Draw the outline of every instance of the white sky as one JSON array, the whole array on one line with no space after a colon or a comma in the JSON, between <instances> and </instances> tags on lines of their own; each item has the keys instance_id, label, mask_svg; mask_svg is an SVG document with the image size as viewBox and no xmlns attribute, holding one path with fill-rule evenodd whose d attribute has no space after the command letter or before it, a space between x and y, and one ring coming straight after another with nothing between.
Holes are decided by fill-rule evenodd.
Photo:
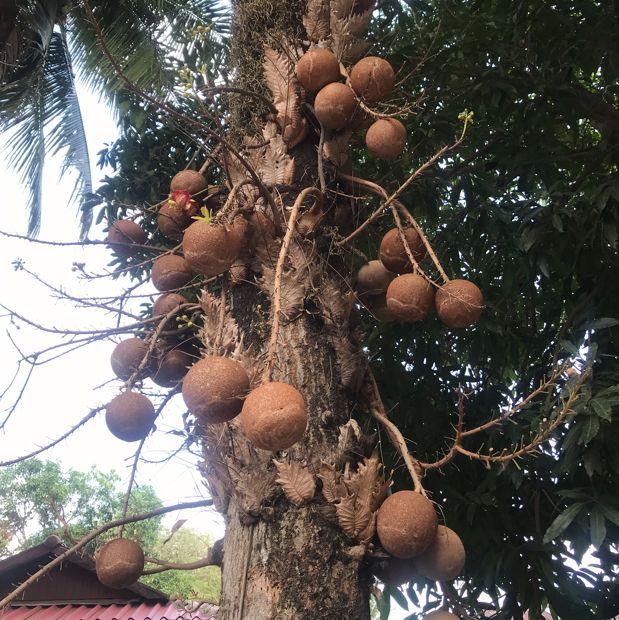
<instances>
[{"instance_id":1,"label":"white sky","mask_svg":"<svg viewBox=\"0 0 619 620\"><path fill-rule=\"evenodd\" d=\"M0 461L29 452L59 435L87 414L90 409L108 401L119 391L121 381L115 380L101 388L94 389L114 378L108 361L114 344L111 340L94 343L48 364L36 368L18 407L0 438ZM48 291L23 272L14 270L11 263L17 258L24 259L26 267L50 283L78 297L118 294L123 282L106 279L85 281L72 271L72 262L84 262L89 272L103 273L111 255L106 246L76 247L52 247L1 237L0 242L0 303L42 324L73 329L101 329L112 325L112 316L97 309L76 308L75 303L54 299ZM84 470L93 465L104 471L115 469L126 481L137 445L116 439L106 428L103 412L71 437L40 457L55 460L68 467ZM151 484L166 505L208 496L195 465L198 459L184 451L170 462L156 465L140 464L137 478L138 484ZM38 238L44 240L76 241L79 231L75 205L67 205L72 189L72 179L58 179L60 160L50 160L45 170L42 228ZM0 395L14 375L19 356L7 335L9 331L24 354L32 353L58 341L58 336L44 334L17 321L13 325L8 317L0 315ZM94 167L97 152L118 134L114 123L106 108L87 92L79 94L82 100L95 189L105 173ZM13 172L4 165L0 171L0 185L3 189L3 206L0 210L0 230L24 235L27 228L27 211L24 192ZM167 429L182 429L183 398L175 396L158 426L158 432L147 440L143 455L152 460L163 458L179 446L183 438L164 434ZM190 519L187 525L219 536L223 533L222 520L213 511L203 509L182 515ZM19 378L0 402L0 422L19 393L28 369L24 364ZM105 235L100 227L89 234L92 239L103 239ZM156 291L148 284L140 293L150 294ZM178 515L173 513L166 519L168 524L174 523Z\"/></svg>"}]
</instances>

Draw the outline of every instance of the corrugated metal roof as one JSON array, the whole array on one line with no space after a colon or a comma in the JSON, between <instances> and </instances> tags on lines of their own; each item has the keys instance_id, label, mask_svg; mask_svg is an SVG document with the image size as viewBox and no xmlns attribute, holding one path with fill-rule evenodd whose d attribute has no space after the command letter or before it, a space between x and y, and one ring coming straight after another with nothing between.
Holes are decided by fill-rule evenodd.
<instances>
[{"instance_id":1,"label":"corrugated metal roof","mask_svg":"<svg viewBox=\"0 0 619 620\"><path fill-rule=\"evenodd\" d=\"M19 606L7 608L0 610L0 620L6 620L215 620L218 608L214 606L203 606L199 611L185 611L172 604L153 604L146 603L138 605L103 605L88 606L84 605L46 606Z\"/></svg>"}]
</instances>

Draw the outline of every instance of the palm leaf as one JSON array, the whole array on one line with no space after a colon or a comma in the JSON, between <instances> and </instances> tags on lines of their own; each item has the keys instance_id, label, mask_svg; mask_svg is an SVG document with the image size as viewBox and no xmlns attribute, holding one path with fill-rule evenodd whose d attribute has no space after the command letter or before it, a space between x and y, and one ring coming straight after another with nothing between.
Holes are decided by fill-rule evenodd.
<instances>
[{"instance_id":1,"label":"palm leaf","mask_svg":"<svg viewBox=\"0 0 619 620\"><path fill-rule=\"evenodd\" d=\"M28 205L29 213L28 233L35 236L40 227L42 190L42 180L43 166L45 161L43 76L39 71L36 81L31 82L32 90L32 96L24 101L24 107L20 117L15 124L7 143L7 149L10 153L9 162L20 175L22 183L27 189L28 196L24 203Z\"/></svg>"},{"instance_id":2,"label":"palm leaf","mask_svg":"<svg viewBox=\"0 0 619 620\"><path fill-rule=\"evenodd\" d=\"M73 4L66 19L70 34L68 46L63 29L54 31L54 23L59 17L61 0L0 0L0 16L4 17L0 31L0 121L0 126L9 136L10 162L18 171L27 190L30 214L29 233L34 235L40 227L42 171L46 152L53 154L64 151L63 174L70 168L79 171L73 194L92 194L90 165L82 117L76 91L71 58L87 85L97 92L104 93L118 110L134 112L140 104L137 97L129 95L125 85L102 48L100 41L101 35L110 53L122 68L124 75L141 90L168 100L175 99L174 86L177 73L197 26L207 26L207 32L215 38L204 44L211 56L225 54L227 42L220 36L228 30L228 10L213 0L147 0L90 2L100 33L87 18L80 3ZM91 211L82 206L82 235L86 234L92 218Z\"/></svg>"},{"instance_id":3,"label":"palm leaf","mask_svg":"<svg viewBox=\"0 0 619 620\"><path fill-rule=\"evenodd\" d=\"M81 110L75 86L75 81L64 28L59 33L55 31L50 44L44 73L48 83L45 95L45 113L46 123L52 126L46 138L46 145L53 154L65 151L64 161L61 170L61 176L69 169L76 170L78 174L71 198L70 200L93 193L90 160ZM92 211L88 209L81 209L81 238L85 237L92 222Z\"/></svg>"}]
</instances>

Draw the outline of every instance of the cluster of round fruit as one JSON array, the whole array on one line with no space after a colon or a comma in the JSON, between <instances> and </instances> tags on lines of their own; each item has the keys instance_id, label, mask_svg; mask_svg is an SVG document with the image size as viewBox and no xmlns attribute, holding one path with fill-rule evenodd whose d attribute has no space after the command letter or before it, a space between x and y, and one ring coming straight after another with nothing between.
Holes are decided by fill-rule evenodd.
<instances>
[{"instance_id":1,"label":"cluster of round fruit","mask_svg":"<svg viewBox=\"0 0 619 620\"><path fill-rule=\"evenodd\" d=\"M210 218L197 215L201 206L216 210L218 203L217 194L209 193L205 199L199 199L202 193L211 192L203 176L198 171L186 170L177 174L172 180L170 199L160 207L157 217L157 226L164 236L174 240L182 240L183 255L168 252L153 260L151 276L154 287L163 292L180 289L188 285L196 274L211 277L219 275L229 270L240 255L243 246L250 252L262 239L275 237L275 227L272 221L262 212L253 212L248 220L239 215L231 224L210 222ZM129 256L137 251L148 240L145 231L132 220L117 220L111 225L108 235L108 244L120 255Z\"/></svg>"},{"instance_id":2,"label":"cluster of round fruit","mask_svg":"<svg viewBox=\"0 0 619 620\"><path fill-rule=\"evenodd\" d=\"M328 49L314 46L302 56L296 65L296 75L302 86L310 93L315 93L314 112L323 127L333 130L356 130L367 126L366 143L368 150L378 157L389 160L398 157L405 148L407 137L406 127L396 118L379 118L373 122L371 116L360 103L372 105L382 100L393 91L395 83L395 73L390 63L380 57L370 56L359 60L352 68L348 77L347 83L343 83L342 69L338 60L334 53Z\"/></svg>"},{"instance_id":3,"label":"cluster of round fruit","mask_svg":"<svg viewBox=\"0 0 619 620\"><path fill-rule=\"evenodd\" d=\"M243 433L254 446L264 450L275 451L287 449L302 438L306 428L308 419L305 400L298 390L286 383L269 381L262 384L250 391L250 379L245 369L239 362L229 358L209 356L203 358L190 368L183 382L182 393L188 409L200 423L207 424L228 422L239 416L239 425Z\"/></svg>"},{"instance_id":4,"label":"cluster of round fruit","mask_svg":"<svg viewBox=\"0 0 619 620\"><path fill-rule=\"evenodd\" d=\"M301 439L308 423L304 398L295 388L285 383L273 382L264 383L250 392L250 380L243 366L235 360L221 357L205 357L194 363L197 356L197 343L193 338L163 349L162 353L140 338L130 338L119 343L113 351L111 361L113 370L119 378L126 380L135 375L141 366L140 378L150 377L159 385L171 387L183 379L182 392L189 411L203 424L228 422L238 415L242 431L256 447L273 451L286 449ZM154 261L151 276L154 286L163 293L153 304L152 317L162 320L187 303L187 299L173 290L187 285L195 273L210 277L222 274L229 269L240 254L241 246L255 247L256 237L275 236L273 222L261 212L253 212L249 220L239 216L229 225L212 222L209 218L193 217L201 205L200 194L208 190L205 179L198 171L183 171L172 179L170 199L160 209L157 220L159 229L168 237L182 237L183 256L165 253ZM126 441L137 441L147 437L157 416L153 405L147 397L137 391L125 391L114 398L106 408L106 421L111 433ZM130 220L118 220L109 228L108 243L118 253L128 257L148 240L143 229Z\"/></svg>"},{"instance_id":5,"label":"cluster of round fruit","mask_svg":"<svg viewBox=\"0 0 619 620\"><path fill-rule=\"evenodd\" d=\"M361 267L356 276L356 289L360 298L372 313L380 320L392 320L397 319L408 322L422 321L434 307L440 320L450 328L461 328L470 326L480 318L484 305L483 295L478 287L468 280L456 279L446 282L435 292L435 287L425 278L416 272L407 254L399 229L395 228L388 231L381 240L379 255L380 260L371 261ZM420 262L427 254L426 247L421 237L414 228L406 228L403 233L415 261Z\"/></svg>"},{"instance_id":6,"label":"cluster of round fruit","mask_svg":"<svg viewBox=\"0 0 619 620\"><path fill-rule=\"evenodd\" d=\"M415 574L434 581L444 582L454 580L459 574L465 565L465 549L458 535L448 527L439 525L435 509L430 500L419 493L412 491L399 491L387 497L379 509L377 516L377 533L382 547L395 558L389 565L384 580L393 585L401 585L411 580ZM439 611L447 616L430 615L425 618L457 618L448 612Z\"/></svg>"}]
</instances>

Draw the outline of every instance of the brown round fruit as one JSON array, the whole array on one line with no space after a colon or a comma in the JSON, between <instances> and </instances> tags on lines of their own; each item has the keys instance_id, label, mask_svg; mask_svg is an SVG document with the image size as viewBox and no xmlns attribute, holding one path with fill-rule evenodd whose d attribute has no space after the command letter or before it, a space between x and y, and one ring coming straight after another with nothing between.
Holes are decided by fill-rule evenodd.
<instances>
[{"instance_id":1,"label":"brown round fruit","mask_svg":"<svg viewBox=\"0 0 619 620\"><path fill-rule=\"evenodd\" d=\"M237 216L227 228L229 234L232 238L232 243L239 248L239 254L242 247L246 246L246 239L249 232L249 221L242 216Z\"/></svg>"},{"instance_id":2,"label":"brown round fruit","mask_svg":"<svg viewBox=\"0 0 619 620\"><path fill-rule=\"evenodd\" d=\"M384 294L394 275L385 268L382 262L378 260L372 260L360 268L357 274L356 281L356 290L360 296L366 295L370 296Z\"/></svg>"},{"instance_id":3,"label":"brown round fruit","mask_svg":"<svg viewBox=\"0 0 619 620\"><path fill-rule=\"evenodd\" d=\"M182 287L190 282L193 276L191 268L185 259L181 256L168 254L161 256L155 260L152 267L151 276L154 286L160 291L166 291Z\"/></svg>"},{"instance_id":4,"label":"brown round fruit","mask_svg":"<svg viewBox=\"0 0 619 620\"><path fill-rule=\"evenodd\" d=\"M390 63L380 57L368 56L358 61L353 67L350 73L350 83L353 89L358 96L371 103L380 101L389 94L393 90L395 83L395 73Z\"/></svg>"},{"instance_id":5,"label":"brown round fruit","mask_svg":"<svg viewBox=\"0 0 619 620\"><path fill-rule=\"evenodd\" d=\"M116 396L106 407L106 423L111 433L121 440L131 442L143 439L149 434L156 417L156 412L150 400L145 396L137 392L124 392Z\"/></svg>"},{"instance_id":6,"label":"brown round fruit","mask_svg":"<svg viewBox=\"0 0 619 620\"><path fill-rule=\"evenodd\" d=\"M484 308L484 299L480 289L469 280L457 279L448 282L439 289L436 295L436 310L441 321L449 327L456 328L469 327L479 320Z\"/></svg>"},{"instance_id":7,"label":"brown round fruit","mask_svg":"<svg viewBox=\"0 0 619 620\"><path fill-rule=\"evenodd\" d=\"M344 84L335 82L328 84L320 90L316 96L314 106L315 115L325 128L337 130L342 129L346 126L353 117L358 107L358 103L352 90Z\"/></svg>"},{"instance_id":8,"label":"brown round fruit","mask_svg":"<svg viewBox=\"0 0 619 620\"><path fill-rule=\"evenodd\" d=\"M113 371L119 379L126 380L135 372L137 368L148 354L148 346L143 339L136 338L129 338L117 344L112 353L110 360ZM147 376L149 369L149 363L147 361L141 373L142 377Z\"/></svg>"},{"instance_id":9,"label":"brown round fruit","mask_svg":"<svg viewBox=\"0 0 619 620\"><path fill-rule=\"evenodd\" d=\"M296 74L299 81L305 89L312 92L316 92L325 86L330 83L339 81L341 77L339 61L333 52L327 49L315 47L311 49L301 57L296 66Z\"/></svg>"},{"instance_id":10,"label":"brown round fruit","mask_svg":"<svg viewBox=\"0 0 619 620\"><path fill-rule=\"evenodd\" d=\"M405 127L399 120L392 118L384 118L376 121L370 126L366 134L366 144L369 151L379 158L387 160L391 160L401 155L406 145L407 137L407 132Z\"/></svg>"},{"instance_id":11,"label":"brown round fruit","mask_svg":"<svg viewBox=\"0 0 619 620\"><path fill-rule=\"evenodd\" d=\"M147 236L145 231L137 224L130 220L115 220L109 228L107 236L107 241L112 250L120 256L127 257L131 256L140 251L134 245L144 245L147 241Z\"/></svg>"},{"instance_id":12,"label":"brown round fruit","mask_svg":"<svg viewBox=\"0 0 619 620\"><path fill-rule=\"evenodd\" d=\"M308 420L305 401L299 391L289 384L278 382L267 382L252 390L246 399L239 419L242 431L249 440L257 447L264 450L272 451L285 450L302 439Z\"/></svg>"},{"instance_id":13,"label":"brown round fruit","mask_svg":"<svg viewBox=\"0 0 619 620\"><path fill-rule=\"evenodd\" d=\"M409 259L398 229L395 228L388 231L381 240L379 251L379 257L385 268L394 273L405 273L410 272L414 269ZM404 234L414 259L419 262L425 258L427 251L425 246L420 236L414 228L405 228Z\"/></svg>"},{"instance_id":14,"label":"brown round fruit","mask_svg":"<svg viewBox=\"0 0 619 620\"><path fill-rule=\"evenodd\" d=\"M423 620L460 620L460 618L452 613L445 610L437 610L423 616Z\"/></svg>"},{"instance_id":15,"label":"brown round fruit","mask_svg":"<svg viewBox=\"0 0 619 620\"><path fill-rule=\"evenodd\" d=\"M177 384L187 373L189 369L193 364L196 359L189 352L180 347L176 347L164 353L154 368L151 378L154 383L163 387L171 387Z\"/></svg>"},{"instance_id":16,"label":"brown round fruit","mask_svg":"<svg viewBox=\"0 0 619 620\"><path fill-rule=\"evenodd\" d=\"M189 192L189 194L194 195L202 192L207 189L207 183L205 178L198 171L190 170L183 170L175 175L171 180L170 191L184 190Z\"/></svg>"},{"instance_id":17,"label":"brown round fruit","mask_svg":"<svg viewBox=\"0 0 619 620\"><path fill-rule=\"evenodd\" d=\"M235 234L227 227L220 225L208 223L201 221L197 221L185 230L183 237L183 253L190 267L197 272L210 277L222 274L229 269L240 252L240 240L239 235Z\"/></svg>"},{"instance_id":18,"label":"brown round fruit","mask_svg":"<svg viewBox=\"0 0 619 620\"><path fill-rule=\"evenodd\" d=\"M187 299L181 295L176 293L165 293L156 299L152 307L152 317L163 317L165 316L182 305L187 303Z\"/></svg>"},{"instance_id":19,"label":"brown round fruit","mask_svg":"<svg viewBox=\"0 0 619 620\"><path fill-rule=\"evenodd\" d=\"M431 501L417 492L405 490L394 493L385 500L378 511L377 520L377 533L383 548L392 555L400 559L412 558L420 555L428 548L435 538L438 524L437 516Z\"/></svg>"},{"instance_id":20,"label":"brown round fruit","mask_svg":"<svg viewBox=\"0 0 619 620\"><path fill-rule=\"evenodd\" d=\"M415 568L420 574L428 579L436 581L449 581L455 579L463 569L465 562L465 550L461 540L455 532L446 526L439 525L435 539L428 549L421 555L415 559Z\"/></svg>"},{"instance_id":21,"label":"brown round fruit","mask_svg":"<svg viewBox=\"0 0 619 620\"><path fill-rule=\"evenodd\" d=\"M182 391L184 400L190 412L204 424L228 422L239 414L243 405L243 400L249 390L249 378L246 371L240 363L229 358L217 357L205 357L193 365L183 380Z\"/></svg>"},{"instance_id":22,"label":"brown round fruit","mask_svg":"<svg viewBox=\"0 0 619 620\"><path fill-rule=\"evenodd\" d=\"M97 577L102 584L117 589L128 587L135 583L141 575L144 568L144 554L142 548L133 540L122 538L118 538L109 541L99 549L96 558L96 571Z\"/></svg>"},{"instance_id":23,"label":"brown round fruit","mask_svg":"<svg viewBox=\"0 0 619 620\"><path fill-rule=\"evenodd\" d=\"M191 217L185 210L176 205L167 202L158 210L157 221L157 225L161 233L166 237L173 240L178 240L182 239L183 231L194 221Z\"/></svg>"},{"instance_id":24,"label":"brown round fruit","mask_svg":"<svg viewBox=\"0 0 619 620\"><path fill-rule=\"evenodd\" d=\"M434 302L434 290L432 286L426 279L419 275L415 274L405 274L395 278L388 287L386 296L388 309L399 319L408 322L415 322L423 320L429 314Z\"/></svg>"}]
</instances>

